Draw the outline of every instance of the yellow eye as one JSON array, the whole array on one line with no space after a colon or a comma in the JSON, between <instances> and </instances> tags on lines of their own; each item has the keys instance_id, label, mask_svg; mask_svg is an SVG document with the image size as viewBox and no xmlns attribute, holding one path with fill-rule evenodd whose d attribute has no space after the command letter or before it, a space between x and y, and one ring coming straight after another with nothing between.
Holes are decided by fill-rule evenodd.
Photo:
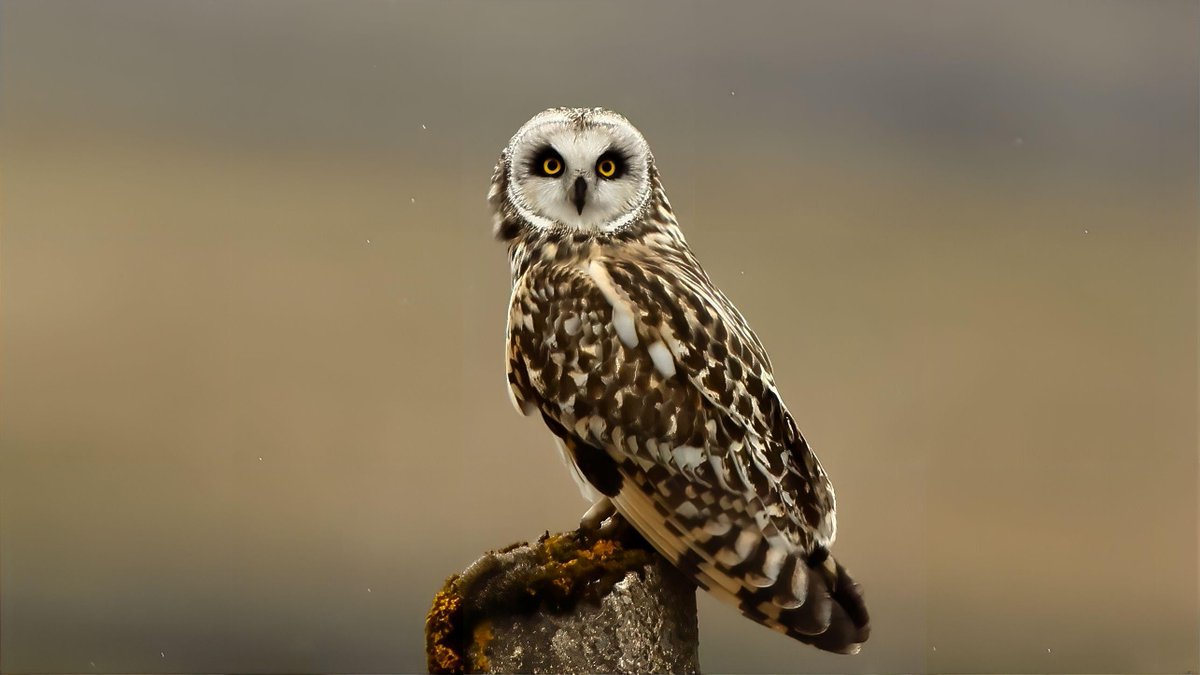
<instances>
[{"instance_id":1,"label":"yellow eye","mask_svg":"<svg viewBox=\"0 0 1200 675\"><path fill-rule=\"evenodd\" d=\"M553 157L545 159L542 166L543 171L546 175L551 176L558 174L562 169L562 165L561 161Z\"/></svg>"},{"instance_id":2,"label":"yellow eye","mask_svg":"<svg viewBox=\"0 0 1200 675\"><path fill-rule=\"evenodd\" d=\"M600 174L602 176L606 178L610 178L616 173L616 166L614 161L610 159L603 159L597 165L597 170Z\"/></svg>"}]
</instances>

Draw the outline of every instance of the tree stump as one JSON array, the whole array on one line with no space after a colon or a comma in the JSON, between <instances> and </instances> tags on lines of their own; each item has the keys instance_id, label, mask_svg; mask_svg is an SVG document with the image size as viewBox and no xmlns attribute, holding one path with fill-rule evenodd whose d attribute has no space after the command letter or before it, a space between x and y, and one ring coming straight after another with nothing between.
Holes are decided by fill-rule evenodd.
<instances>
[{"instance_id":1,"label":"tree stump","mask_svg":"<svg viewBox=\"0 0 1200 675\"><path fill-rule=\"evenodd\" d=\"M426 621L427 666L432 673L592 673L599 672L630 673L656 672L699 673L695 587L630 529L616 539L593 538L578 532L543 536L535 542L517 544L484 555L461 574L450 577L435 597Z\"/></svg>"}]
</instances>

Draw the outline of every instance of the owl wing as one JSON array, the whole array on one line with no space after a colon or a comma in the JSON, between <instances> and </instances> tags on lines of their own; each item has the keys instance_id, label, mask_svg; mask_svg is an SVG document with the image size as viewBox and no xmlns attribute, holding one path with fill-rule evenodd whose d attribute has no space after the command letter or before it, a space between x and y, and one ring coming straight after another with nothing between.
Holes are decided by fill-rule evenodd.
<instances>
[{"instance_id":1,"label":"owl wing","mask_svg":"<svg viewBox=\"0 0 1200 675\"><path fill-rule=\"evenodd\" d=\"M616 507L654 546L708 591L740 607L747 616L802 640L833 651L853 651L867 636L867 618L855 585L825 550L834 535L833 493L821 468L780 401L764 350L730 302L713 287L699 267L676 260L593 260L587 267L534 266L515 285L509 320L509 378L515 401L527 413L537 409L566 446L577 469L599 491L611 497Z\"/></svg>"}]
</instances>

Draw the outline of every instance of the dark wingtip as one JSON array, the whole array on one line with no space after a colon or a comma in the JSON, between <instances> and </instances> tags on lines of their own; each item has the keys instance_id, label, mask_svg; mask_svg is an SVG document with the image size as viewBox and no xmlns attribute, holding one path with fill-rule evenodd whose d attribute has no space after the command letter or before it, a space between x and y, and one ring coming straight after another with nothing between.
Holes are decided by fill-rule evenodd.
<instances>
[{"instance_id":1,"label":"dark wingtip","mask_svg":"<svg viewBox=\"0 0 1200 675\"><path fill-rule=\"evenodd\" d=\"M832 560L832 566L826 564L827 554L809 558L807 567L809 592L804 604L796 609L783 612L780 617L787 627L787 634L800 641L826 651L844 654L857 654L870 635L870 620L860 587L850 576L843 566ZM816 622L825 628L819 632L813 630Z\"/></svg>"},{"instance_id":2,"label":"dark wingtip","mask_svg":"<svg viewBox=\"0 0 1200 675\"><path fill-rule=\"evenodd\" d=\"M837 604L844 609L849 619L858 630L860 636L858 641L862 642L868 638L870 631L870 617L862 593L861 587L849 574L845 567L835 562L837 578L833 593L833 597Z\"/></svg>"}]
</instances>

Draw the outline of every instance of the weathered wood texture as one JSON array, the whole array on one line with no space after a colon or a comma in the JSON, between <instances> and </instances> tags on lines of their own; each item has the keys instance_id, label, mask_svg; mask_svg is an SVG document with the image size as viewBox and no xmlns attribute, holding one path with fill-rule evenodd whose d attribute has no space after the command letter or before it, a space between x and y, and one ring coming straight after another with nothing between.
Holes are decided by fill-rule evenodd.
<instances>
[{"instance_id":1,"label":"weathered wood texture","mask_svg":"<svg viewBox=\"0 0 1200 675\"><path fill-rule=\"evenodd\" d=\"M450 578L436 596L426 622L428 666L431 672L534 673L594 673L699 672L695 587L632 533L622 540L590 539L576 533L543 536L540 540L487 554L459 575Z\"/></svg>"}]
</instances>

